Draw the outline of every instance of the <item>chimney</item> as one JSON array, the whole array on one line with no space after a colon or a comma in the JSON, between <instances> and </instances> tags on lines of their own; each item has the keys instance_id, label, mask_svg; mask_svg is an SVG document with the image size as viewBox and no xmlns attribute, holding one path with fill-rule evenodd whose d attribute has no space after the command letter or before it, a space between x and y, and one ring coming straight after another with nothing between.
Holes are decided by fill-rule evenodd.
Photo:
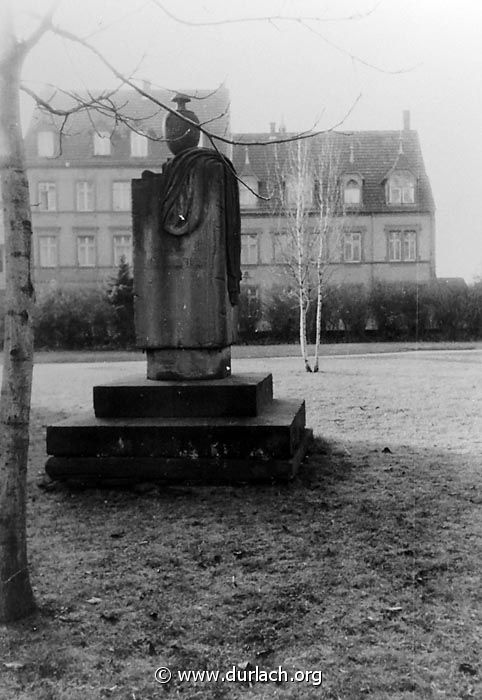
<instances>
[{"instance_id":1,"label":"chimney","mask_svg":"<svg viewBox=\"0 0 482 700\"><path fill-rule=\"evenodd\" d=\"M276 122L270 122L270 131L269 138L270 140L274 140L276 137Z\"/></svg>"},{"instance_id":2,"label":"chimney","mask_svg":"<svg viewBox=\"0 0 482 700\"><path fill-rule=\"evenodd\" d=\"M410 123L410 111L408 110L403 110L403 129L408 132L411 128Z\"/></svg>"}]
</instances>

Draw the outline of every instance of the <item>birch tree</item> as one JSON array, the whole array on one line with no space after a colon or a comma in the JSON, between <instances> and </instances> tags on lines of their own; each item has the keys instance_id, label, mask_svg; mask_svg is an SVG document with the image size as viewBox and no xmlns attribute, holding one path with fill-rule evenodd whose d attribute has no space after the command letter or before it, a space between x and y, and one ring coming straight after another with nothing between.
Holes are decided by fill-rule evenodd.
<instances>
[{"instance_id":1,"label":"birch tree","mask_svg":"<svg viewBox=\"0 0 482 700\"><path fill-rule=\"evenodd\" d=\"M279 225L285 235L278 236L278 246L288 277L293 285L298 305L300 352L306 372L317 372L319 368L319 349L321 340L323 295L329 271L328 248L328 238L332 249L337 245L337 237L340 226L340 189L339 185L340 151L336 134L331 134L307 141L299 141L277 147L274 178L279 200ZM315 348L313 361L309 359L307 322L309 311L315 305Z\"/></svg>"},{"instance_id":2,"label":"birch tree","mask_svg":"<svg viewBox=\"0 0 482 700\"><path fill-rule=\"evenodd\" d=\"M34 600L29 578L26 541L26 476L28 456L30 403L33 365L33 337L32 318L34 291L31 276L31 248L32 234L29 189L26 174L20 116L19 94L21 70L25 57L47 30L53 8L30 37L20 43L15 37L10 4L4 0L0 7L0 181L2 201L2 212L5 235L6 283L3 375L0 398L0 621L5 622L24 616L34 609Z\"/></svg>"},{"instance_id":3,"label":"birch tree","mask_svg":"<svg viewBox=\"0 0 482 700\"><path fill-rule=\"evenodd\" d=\"M315 155L315 174L317 185L315 196L315 217L316 221L315 236L316 240L315 273L316 304L315 321L315 343L313 363L313 372L319 372L319 353L321 341L322 321L322 310L324 295L324 290L327 282L329 257L328 241L334 251L338 248L343 216L341 184L340 182L341 152L338 135L332 134L320 140L320 148Z\"/></svg>"}]
</instances>

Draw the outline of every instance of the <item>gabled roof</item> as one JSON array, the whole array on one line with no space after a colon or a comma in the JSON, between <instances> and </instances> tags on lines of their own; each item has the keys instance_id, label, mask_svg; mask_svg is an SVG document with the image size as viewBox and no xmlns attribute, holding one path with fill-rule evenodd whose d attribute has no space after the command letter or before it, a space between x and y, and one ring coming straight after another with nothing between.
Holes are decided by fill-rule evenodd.
<instances>
[{"instance_id":1,"label":"gabled roof","mask_svg":"<svg viewBox=\"0 0 482 700\"><path fill-rule=\"evenodd\" d=\"M399 211L434 212L434 203L430 185L426 172L417 132L412 130L395 131L376 131L330 132L299 142L314 162L330 151L335 154L337 178L349 173L359 173L363 179L363 192L361 212L388 212ZM289 170L289 153L298 147L296 142L282 144L254 145L248 146L251 166L260 182L269 183L276 179L277 173ZM412 172L416 179L416 203L412 205L387 205L384 183L387 176L395 168ZM265 141L287 138L294 134L280 133L267 133L235 134L232 138L242 142ZM233 160L236 170L241 173L244 162L245 145L234 146ZM269 208L271 204L259 202L260 207Z\"/></svg>"},{"instance_id":2,"label":"gabled roof","mask_svg":"<svg viewBox=\"0 0 482 700\"><path fill-rule=\"evenodd\" d=\"M94 108L87 111L81 111L70 116L64 128L61 154L55 158L42 158L38 156L36 135L39 131L52 130L58 133L62 124L62 117L52 115L39 109L34 111L25 140L27 166L61 166L68 162L74 167L97 165L105 162L112 166L123 165L142 166L160 164L172 155L163 141L151 141L149 147L149 158L137 158L132 163L129 144L131 129L122 119L115 120L113 115ZM167 111L132 89L121 89L112 96L112 101L122 115L132 124L134 128L155 138L163 139L163 125ZM216 90L182 90L192 98L186 107L196 113L202 125L204 122L212 133L222 136L230 136L229 114L230 98L228 89L222 86ZM112 156L93 156L93 134L97 131L112 131ZM149 89L148 92L157 100L175 109L175 104L171 101L176 92L158 89ZM59 109L65 109L73 105L72 99L58 92L53 99L53 105ZM221 150L226 151L227 147L220 145ZM90 99L85 95L81 95L85 100Z\"/></svg>"}]
</instances>

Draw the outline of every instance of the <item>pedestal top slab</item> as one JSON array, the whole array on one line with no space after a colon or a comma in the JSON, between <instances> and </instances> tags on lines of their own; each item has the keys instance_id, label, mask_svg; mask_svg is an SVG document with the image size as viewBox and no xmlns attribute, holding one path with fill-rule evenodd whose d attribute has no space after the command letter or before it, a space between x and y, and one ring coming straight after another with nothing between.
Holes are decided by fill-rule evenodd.
<instances>
[{"instance_id":1,"label":"pedestal top slab","mask_svg":"<svg viewBox=\"0 0 482 700\"><path fill-rule=\"evenodd\" d=\"M256 416L271 403L273 396L272 374L254 373L252 374L237 374L223 379L182 381L164 380L151 380L141 376L134 376L105 385L94 386L94 414L99 418L133 417L183 417Z\"/></svg>"}]
</instances>

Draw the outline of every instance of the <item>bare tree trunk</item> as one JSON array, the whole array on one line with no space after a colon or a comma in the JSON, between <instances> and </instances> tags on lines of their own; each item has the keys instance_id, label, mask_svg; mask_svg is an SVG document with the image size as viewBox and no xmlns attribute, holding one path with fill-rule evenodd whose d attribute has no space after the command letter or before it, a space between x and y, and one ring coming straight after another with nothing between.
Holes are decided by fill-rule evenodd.
<instances>
[{"instance_id":1,"label":"bare tree trunk","mask_svg":"<svg viewBox=\"0 0 482 700\"><path fill-rule=\"evenodd\" d=\"M8 22L0 30L0 160L6 259L6 290L4 356L3 375L0 399L0 622L8 622L29 614L35 606L29 579L26 545L26 481L29 439L29 422L33 359L32 315L34 296L30 267L31 261L31 221L29 193L25 167L19 108L19 84L22 59Z\"/></svg>"},{"instance_id":2,"label":"bare tree trunk","mask_svg":"<svg viewBox=\"0 0 482 700\"><path fill-rule=\"evenodd\" d=\"M316 319L315 342L314 359L313 372L319 372L319 351L321 339L321 324L322 302L322 277L321 262L322 244L320 241L320 250L317 262L317 288L316 311Z\"/></svg>"},{"instance_id":3,"label":"bare tree trunk","mask_svg":"<svg viewBox=\"0 0 482 700\"><path fill-rule=\"evenodd\" d=\"M304 283L303 262L303 248L300 240L298 238L298 268L297 272L298 280L299 321L299 328L300 350L306 372L311 372L311 369L308 356L306 330L306 318L307 306L305 296L306 292ZM302 235L302 233L298 232L298 236Z\"/></svg>"}]
</instances>

